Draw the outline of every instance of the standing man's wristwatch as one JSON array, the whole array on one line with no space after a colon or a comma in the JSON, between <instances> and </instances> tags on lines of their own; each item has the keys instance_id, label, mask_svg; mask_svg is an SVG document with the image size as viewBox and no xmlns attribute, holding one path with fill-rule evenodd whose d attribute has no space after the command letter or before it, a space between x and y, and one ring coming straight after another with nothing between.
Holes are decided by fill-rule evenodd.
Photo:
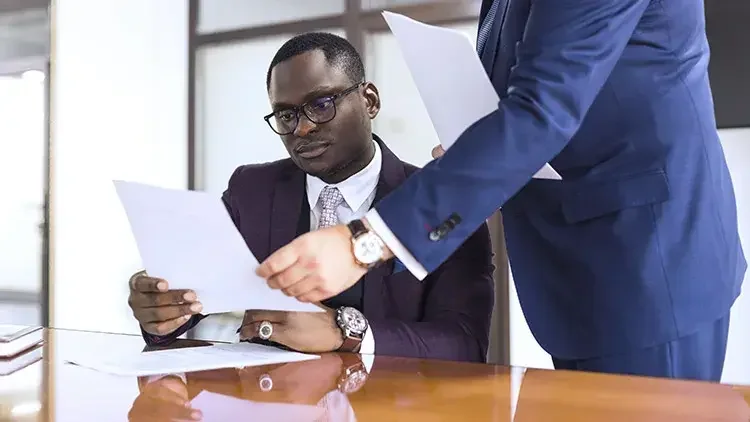
<instances>
[{"instance_id":1,"label":"standing man's wristwatch","mask_svg":"<svg viewBox=\"0 0 750 422\"><path fill-rule=\"evenodd\" d=\"M364 336L369 326L367 320L361 312L355 308L343 306L337 309L336 322L342 332L343 338L343 345L336 351L347 352L357 352L364 338Z\"/></svg>"},{"instance_id":2,"label":"standing man's wristwatch","mask_svg":"<svg viewBox=\"0 0 750 422\"><path fill-rule=\"evenodd\" d=\"M353 252L354 258L358 265L367 269L371 269L381 263L385 254L385 244L377 234L367 229L362 220L357 219L348 223L347 226L352 234Z\"/></svg>"}]
</instances>

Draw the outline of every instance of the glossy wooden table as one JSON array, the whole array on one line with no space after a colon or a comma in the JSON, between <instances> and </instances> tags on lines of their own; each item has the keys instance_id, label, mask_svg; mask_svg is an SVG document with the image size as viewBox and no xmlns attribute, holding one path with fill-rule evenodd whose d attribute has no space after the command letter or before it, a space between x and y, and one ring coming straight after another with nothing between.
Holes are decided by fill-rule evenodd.
<instances>
[{"instance_id":1,"label":"glossy wooden table","mask_svg":"<svg viewBox=\"0 0 750 422\"><path fill-rule=\"evenodd\" d=\"M368 371L358 355L329 354L313 361L239 369L228 369L146 378L112 376L65 363L66 356L83 351L97 353L139 353L145 345L138 336L47 330L44 360L0 380L0 420L37 421L149 421L194 420L233 421L532 421L659 421L750 421L750 388L716 384L595 374L385 357L376 357ZM179 347L200 347L203 343L182 341Z\"/></svg>"}]
</instances>

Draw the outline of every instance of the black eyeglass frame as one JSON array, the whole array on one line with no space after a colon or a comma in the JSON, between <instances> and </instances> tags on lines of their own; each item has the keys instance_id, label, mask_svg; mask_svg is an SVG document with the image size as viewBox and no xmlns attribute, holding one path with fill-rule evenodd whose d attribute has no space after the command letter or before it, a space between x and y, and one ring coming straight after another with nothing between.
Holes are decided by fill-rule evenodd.
<instances>
[{"instance_id":1,"label":"black eyeglass frame","mask_svg":"<svg viewBox=\"0 0 750 422\"><path fill-rule=\"evenodd\" d=\"M336 101L353 92L366 83L365 81L362 81L334 95L326 95L312 99L301 105L286 109L273 112L263 117L263 118L274 133L283 136L293 133L298 127L300 120L300 111L309 120L313 123L318 124L323 124L331 121L337 116L337 110ZM330 101L333 106L333 113L330 118L322 121L317 121L311 117L309 113L304 109L309 105L324 98L326 101ZM274 128L270 121L278 111L293 111L297 122L293 128L290 131L281 133Z\"/></svg>"}]
</instances>

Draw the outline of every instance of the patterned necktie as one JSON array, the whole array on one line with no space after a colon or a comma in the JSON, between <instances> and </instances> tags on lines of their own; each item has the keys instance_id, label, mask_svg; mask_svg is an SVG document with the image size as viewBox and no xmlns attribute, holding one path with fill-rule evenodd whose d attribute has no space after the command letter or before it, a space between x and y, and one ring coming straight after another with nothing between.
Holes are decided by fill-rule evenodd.
<instances>
[{"instance_id":1,"label":"patterned necktie","mask_svg":"<svg viewBox=\"0 0 750 422\"><path fill-rule=\"evenodd\" d=\"M477 52L481 55L482 51L487 40L490 34L496 16L497 10L499 6L500 0L494 0L484 19L481 23L480 28L478 32L477 43Z\"/></svg>"},{"instance_id":2,"label":"patterned necktie","mask_svg":"<svg viewBox=\"0 0 750 422\"><path fill-rule=\"evenodd\" d=\"M326 186L321 193L319 197L319 200L322 206L322 210L318 228L330 227L338 224L339 222L336 212L337 208L341 205L344 199L338 188L329 186Z\"/></svg>"}]
</instances>

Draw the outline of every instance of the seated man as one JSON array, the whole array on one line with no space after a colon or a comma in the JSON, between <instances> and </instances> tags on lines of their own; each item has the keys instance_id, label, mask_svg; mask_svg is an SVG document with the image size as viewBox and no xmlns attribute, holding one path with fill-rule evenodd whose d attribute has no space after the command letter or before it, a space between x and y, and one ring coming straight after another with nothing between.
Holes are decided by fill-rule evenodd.
<instances>
[{"instance_id":1,"label":"seated man","mask_svg":"<svg viewBox=\"0 0 750 422\"><path fill-rule=\"evenodd\" d=\"M270 163L240 166L231 176L223 200L235 224L251 250L260 261L302 233L362 217L373 205L418 169L399 160L371 130L371 121L378 114L381 104L378 91L374 84L365 81L363 64L357 52L345 39L327 33L308 33L292 38L280 48L269 67L266 84L273 112L263 118L280 137L291 158ZM370 354L485 362L494 295L492 253L488 229L483 225L442 267L420 283L401 263L392 261L371 271L350 289L322 303L327 312L315 313L272 312L252 310L246 312L241 339L258 337L258 325L263 321L270 322L273 331L268 341L304 352L350 351ZM170 342L197 324L203 317L200 304L193 291L168 291L168 282L140 273L131 278L130 305L149 345Z\"/></svg>"}]
</instances>

